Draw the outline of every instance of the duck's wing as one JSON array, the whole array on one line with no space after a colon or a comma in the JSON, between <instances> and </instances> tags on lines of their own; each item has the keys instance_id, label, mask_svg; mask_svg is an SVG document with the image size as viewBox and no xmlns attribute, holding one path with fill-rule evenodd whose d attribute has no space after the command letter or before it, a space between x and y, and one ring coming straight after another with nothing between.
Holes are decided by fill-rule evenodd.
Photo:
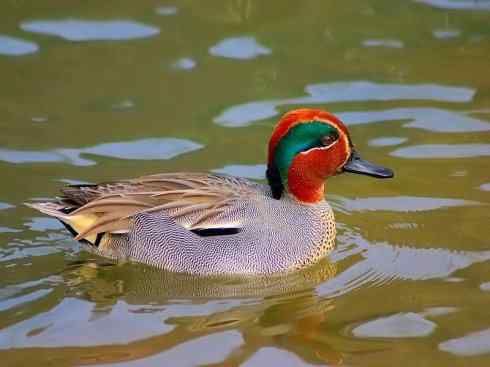
<instances>
[{"instance_id":1,"label":"duck's wing","mask_svg":"<svg viewBox=\"0 0 490 367\"><path fill-rule=\"evenodd\" d=\"M218 228L240 227L239 218L229 218L230 208L259 191L259 185L248 180L231 176L193 173L168 173L141 177L131 180L93 185L81 185L69 186L62 190L64 195L58 203L43 207L43 203L31 205L49 215L53 215L75 230L77 240L93 238L102 233L128 233L133 217L140 213L163 213L190 230L206 232Z\"/></svg>"}]
</instances>

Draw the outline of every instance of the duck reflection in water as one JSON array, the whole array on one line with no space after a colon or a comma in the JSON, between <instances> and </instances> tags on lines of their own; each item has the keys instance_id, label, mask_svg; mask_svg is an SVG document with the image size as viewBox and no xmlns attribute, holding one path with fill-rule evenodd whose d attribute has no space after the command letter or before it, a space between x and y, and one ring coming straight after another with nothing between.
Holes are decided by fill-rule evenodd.
<instances>
[{"instance_id":1,"label":"duck reflection in water","mask_svg":"<svg viewBox=\"0 0 490 367\"><path fill-rule=\"evenodd\" d=\"M309 363L339 363L342 359L341 353L331 348L320 330L325 327L328 311L335 307L332 299L319 297L315 294L314 287L331 279L336 273L336 265L325 259L315 266L285 276L253 277L203 277L167 272L141 265L125 265L99 264L93 259L71 264L63 275L70 288L68 292L94 303L91 319L96 322L113 312L117 303L124 302L131 306L131 314L137 318L143 313L159 313L176 303L183 308L196 306L202 311L197 315L192 311L183 316L172 315L161 322L172 326L169 332L131 342L126 345L98 345L82 347L72 347L42 348L41 359L49 359L52 354L63 355L75 364L92 364L126 362L152 357L157 359L159 354L198 338L228 331L241 333L242 342L235 348L217 365L234 366L250 359L260 348L271 347L287 350ZM226 307L215 307L214 301ZM25 353L27 349L18 349L19 353ZM213 303L211 308L205 305L209 303Z\"/></svg>"}]
</instances>

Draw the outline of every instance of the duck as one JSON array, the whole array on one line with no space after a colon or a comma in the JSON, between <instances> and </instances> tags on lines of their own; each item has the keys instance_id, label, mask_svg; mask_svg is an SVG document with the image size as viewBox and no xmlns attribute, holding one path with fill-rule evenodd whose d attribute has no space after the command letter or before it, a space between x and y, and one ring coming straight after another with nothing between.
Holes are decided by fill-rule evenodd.
<instances>
[{"instance_id":1,"label":"duck","mask_svg":"<svg viewBox=\"0 0 490 367\"><path fill-rule=\"evenodd\" d=\"M208 173L186 172L152 174L132 179L94 184L69 185L61 189L62 196L47 201L26 203L30 207L59 220L76 240L84 244L87 250L118 262L139 262L172 272L202 275L267 275L298 270L316 263L327 255L335 246L336 228L333 210L325 199L325 184L328 178L345 172L370 176L376 178L390 178L395 175L391 169L363 160L354 146L347 128L341 120L331 113L320 109L300 108L284 114L273 130L268 145L266 184L230 175Z\"/></svg>"}]
</instances>

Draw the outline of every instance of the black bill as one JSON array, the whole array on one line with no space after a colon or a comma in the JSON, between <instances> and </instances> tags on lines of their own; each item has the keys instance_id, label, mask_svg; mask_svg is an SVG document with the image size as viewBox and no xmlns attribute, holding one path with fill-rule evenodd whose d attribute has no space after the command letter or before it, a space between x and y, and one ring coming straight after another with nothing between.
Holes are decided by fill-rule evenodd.
<instances>
[{"instance_id":1,"label":"black bill","mask_svg":"<svg viewBox=\"0 0 490 367\"><path fill-rule=\"evenodd\" d=\"M353 150L349 159L343 167L343 171L371 176L377 178L391 178L394 176L394 172L391 169L383 167L362 159L357 151Z\"/></svg>"}]
</instances>

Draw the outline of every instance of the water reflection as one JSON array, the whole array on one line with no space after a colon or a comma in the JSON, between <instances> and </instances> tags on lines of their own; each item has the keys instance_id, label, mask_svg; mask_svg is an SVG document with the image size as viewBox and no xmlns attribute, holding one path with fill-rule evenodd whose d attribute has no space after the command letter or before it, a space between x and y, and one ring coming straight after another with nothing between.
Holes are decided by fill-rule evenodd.
<instances>
[{"instance_id":1,"label":"water reflection","mask_svg":"<svg viewBox=\"0 0 490 367\"><path fill-rule=\"evenodd\" d=\"M229 305L236 306L236 302L230 300L235 299L240 303L239 299L258 298L263 298L300 292L313 287L334 277L336 273L336 265L327 259L324 259L314 266L299 272L274 276L232 277L223 276L201 277L193 275L168 272L142 265L130 264L107 267L99 267L97 263L92 261L85 263L76 264L66 271L65 278L71 284L82 284L88 281L96 281L98 287L96 293L87 288L85 298L97 303L112 299L115 293L119 294L120 300L124 300L130 304L141 304L152 305L167 304L169 300L177 300L200 299L204 302L209 301L219 303L219 299L226 299L230 301ZM212 310L213 306L196 308L201 311ZM186 315L192 308L189 304L189 309L185 311Z\"/></svg>"},{"instance_id":2,"label":"water reflection","mask_svg":"<svg viewBox=\"0 0 490 367\"><path fill-rule=\"evenodd\" d=\"M426 319L417 313L410 312L408 313L401 313L368 321L359 325L352 330L352 334L356 337L361 338L368 338L372 337L381 338L405 338L422 337L430 335L435 330L437 326L435 323Z\"/></svg>"},{"instance_id":3,"label":"water reflection","mask_svg":"<svg viewBox=\"0 0 490 367\"><path fill-rule=\"evenodd\" d=\"M94 2L71 3L49 0L42 3L11 1L2 5L3 35L37 43L38 51L25 56L0 56L3 88L0 116L4 149L13 150L7 159L33 159L33 163L11 164L0 161L3 175L0 198L0 339L13 341L0 350L3 365L98 365L114 363L144 365L287 365L404 366L424 364L436 367L458 365L489 365L485 344L489 334L471 335L488 329L489 261L487 204L490 200L490 179L486 170L488 157L420 161L387 157L400 176L386 185L367 179L336 178L332 184L342 200L333 200L339 225L338 247L332 254L337 276L313 280L285 277L285 283L270 279L267 284L221 279L208 283L185 277L153 276L137 265L107 266L107 261L88 254L54 221L42 220L23 206L5 208L36 195L47 195L55 189L59 178L98 181L104 177L129 177L157 170L164 163L168 170L209 170L263 179L263 140L277 116L289 109L311 105L339 112L354 128L365 155L375 161L388 152L421 144L488 144L489 125L488 14L480 10L439 10L415 1L348 2L229 0L202 3L194 1L118 2L116 6L101 6ZM126 19L161 32L138 41L65 41L61 34L25 33L18 28L21 21L65 20L67 15L101 22ZM145 152L145 138L166 135L195 139L198 146L211 142L216 149L201 149L171 161L128 160L122 161L105 151L82 152L112 142L135 143L135 150ZM209 48L221 40L248 35L271 53L244 60L209 55ZM407 324L390 322L384 334L393 338L355 337L348 330L400 314ZM261 126L234 130L208 125L212 118L221 115L225 126L245 126L270 116ZM428 330L424 320L438 324L430 335L405 339L395 325L405 325L417 336ZM484 346L470 358L463 356L472 348L455 346L454 340L463 339L464 343ZM134 153L124 144L108 149L129 160ZM81 120L87 131L98 130L98 138L72 132ZM482 1L447 0L446 4L482 5ZM57 280L32 283L55 273ZM166 127L154 123L166 115ZM159 156L154 147L147 157ZM110 139L116 128L120 138ZM50 164L37 164L47 157Z\"/></svg>"},{"instance_id":4,"label":"water reflection","mask_svg":"<svg viewBox=\"0 0 490 367\"><path fill-rule=\"evenodd\" d=\"M400 148L390 153L392 156L404 158L426 159L453 158L466 158L475 157L490 156L490 144L428 144L424 145L418 145Z\"/></svg>"},{"instance_id":5,"label":"water reflection","mask_svg":"<svg viewBox=\"0 0 490 367\"><path fill-rule=\"evenodd\" d=\"M459 37L461 35L461 31L457 29L437 29L433 31L433 36L437 39L450 39Z\"/></svg>"},{"instance_id":6,"label":"water reflection","mask_svg":"<svg viewBox=\"0 0 490 367\"><path fill-rule=\"evenodd\" d=\"M480 289L483 291L490 291L490 282L487 282L480 284Z\"/></svg>"},{"instance_id":7,"label":"water reflection","mask_svg":"<svg viewBox=\"0 0 490 367\"><path fill-rule=\"evenodd\" d=\"M0 55L19 56L34 53L38 51L40 47L36 43L4 35L0 35Z\"/></svg>"},{"instance_id":8,"label":"water reflection","mask_svg":"<svg viewBox=\"0 0 490 367\"><path fill-rule=\"evenodd\" d=\"M196 67L197 62L191 58L181 58L177 60L172 64L172 68L178 70L190 70Z\"/></svg>"},{"instance_id":9,"label":"water reflection","mask_svg":"<svg viewBox=\"0 0 490 367\"><path fill-rule=\"evenodd\" d=\"M363 40L362 45L365 47L377 47L396 48L402 48L404 47L404 43L402 41L394 39L369 39L364 41Z\"/></svg>"},{"instance_id":10,"label":"water reflection","mask_svg":"<svg viewBox=\"0 0 490 367\"><path fill-rule=\"evenodd\" d=\"M448 340L439 344L439 349L443 351L448 352L460 356L473 356L490 353L490 329L480 331L471 333L459 338L456 338Z\"/></svg>"},{"instance_id":11,"label":"water reflection","mask_svg":"<svg viewBox=\"0 0 490 367\"><path fill-rule=\"evenodd\" d=\"M334 206L338 209L349 212L356 211L383 211L406 212L413 212L434 210L443 208L469 206L482 205L482 203L459 199L427 197L403 196L377 197L351 199L330 195L334 202Z\"/></svg>"},{"instance_id":12,"label":"water reflection","mask_svg":"<svg viewBox=\"0 0 490 367\"><path fill-rule=\"evenodd\" d=\"M116 103L111 106L113 110L129 110L134 108L135 107L135 103L134 101L130 99L127 99Z\"/></svg>"},{"instance_id":13,"label":"water reflection","mask_svg":"<svg viewBox=\"0 0 490 367\"><path fill-rule=\"evenodd\" d=\"M38 290L27 294L6 300L2 300L0 296L0 312L13 308L18 306L44 297L51 293L52 289L41 289L43 290ZM1 339L0 342L1 344Z\"/></svg>"},{"instance_id":14,"label":"water reflection","mask_svg":"<svg viewBox=\"0 0 490 367\"><path fill-rule=\"evenodd\" d=\"M155 355L144 359L144 365L151 366L178 366L187 367L217 364L227 358L234 350L238 350L244 343L242 336L236 331L229 331L219 332L196 338L173 347ZM104 364L100 367L116 366L121 367L141 366L142 360L113 364ZM219 349L215 347L219 345Z\"/></svg>"},{"instance_id":15,"label":"water reflection","mask_svg":"<svg viewBox=\"0 0 490 367\"><path fill-rule=\"evenodd\" d=\"M8 227L0 226L0 233L17 233L22 232L21 230Z\"/></svg>"},{"instance_id":16,"label":"water reflection","mask_svg":"<svg viewBox=\"0 0 490 367\"><path fill-rule=\"evenodd\" d=\"M295 366L310 367L318 366L318 364L308 363L303 360L293 353L288 351L281 348L271 346L261 348L246 361L241 366L245 367L262 366L270 366L274 365L279 366ZM334 360L333 363L338 362Z\"/></svg>"},{"instance_id":17,"label":"water reflection","mask_svg":"<svg viewBox=\"0 0 490 367\"><path fill-rule=\"evenodd\" d=\"M468 267L473 264L490 260L490 251L453 251L443 248L421 248L395 245L384 242L369 242L359 234L346 232L338 236L338 246L329 257L335 262L355 256L360 257L357 262L326 283L321 284L316 288L321 296L336 296L347 293L366 284L377 285L382 285L397 279L414 280L443 279L451 276L454 272ZM416 268L413 264L417 264Z\"/></svg>"},{"instance_id":18,"label":"water reflection","mask_svg":"<svg viewBox=\"0 0 490 367\"><path fill-rule=\"evenodd\" d=\"M403 124L404 128L415 128L427 130L435 132L448 132L452 133L461 132L469 132L490 131L490 123L485 121L468 116L464 114L436 108L399 108L379 111L365 111L337 113L338 116L349 125L365 124L370 123L386 121L400 121L407 120L411 121Z\"/></svg>"},{"instance_id":19,"label":"water reflection","mask_svg":"<svg viewBox=\"0 0 490 367\"><path fill-rule=\"evenodd\" d=\"M479 187L480 189L481 190L486 191L490 191L490 183L487 183L483 184Z\"/></svg>"},{"instance_id":20,"label":"water reflection","mask_svg":"<svg viewBox=\"0 0 490 367\"><path fill-rule=\"evenodd\" d=\"M199 356L199 364L204 360L224 363L228 365L238 365L264 347L280 346L284 349L292 351L302 359L313 363L339 361L338 352L333 351L326 342L316 337L321 334L320 323L325 319L325 315L333 306L331 300L318 298L311 288L335 275L335 268L327 261L305 271L285 276L245 279L209 279L169 273L138 265L107 267L82 262L63 272L64 282L70 288L61 302L45 312L7 327L0 335L0 349L10 349L11 357L27 353L31 348L44 347L42 359L47 358L53 353L64 355L75 364L80 364L84 356L97 355L97 364L128 361L145 358L145 362L179 360L184 363L194 360L187 356L190 346L194 356ZM201 348L209 349L209 341L220 342L219 354L209 352L198 353ZM279 316L286 312L288 316L287 321ZM224 297L221 301L211 297ZM127 353L119 353L123 348Z\"/></svg>"},{"instance_id":21,"label":"water reflection","mask_svg":"<svg viewBox=\"0 0 490 367\"><path fill-rule=\"evenodd\" d=\"M265 175L266 167L264 164L250 165L241 165L235 164L237 165L228 165L218 169L214 169L213 172L220 174L225 174L253 179L262 180L260 179L265 179Z\"/></svg>"},{"instance_id":22,"label":"water reflection","mask_svg":"<svg viewBox=\"0 0 490 367\"><path fill-rule=\"evenodd\" d=\"M50 230L54 230L63 228L63 227L59 221L55 219L47 217L34 217L30 219L30 221L25 223L25 225L29 230L34 231L45 232Z\"/></svg>"},{"instance_id":23,"label":"water reflection","mask_svg":"<svg viewBox=\"0 0 490 367\"><path fill-rule=\"evenodd\" d=\"M159 28L129 20L100 21L92 20L65 19L63 20L46 20L26 21L21 23L20 27L22 30L41 34L54 35L70 41L93 41L116 40L127 40L150 37L156 35L160 32Z\"/></svg>"},{"instance_id":24,"label":"water reflection","mask_svg":"<svg viewBox=\"0 0 490 367\"><path fill-rule=\"evenodd\" d=\"M49 121L48 117L42 116L35 116L31 118L31 121L37 123L45 123Z\"/></svg>"},{"instance_id":25,"label":"water reflection","mask_svg":"<svg viewBox=\"0 0 490 367\"><path fill-rule=\"evenodd\" d=\"M397 84L384 84L365 81L355 81L353 82L342 82L307 85L306 90L308 96L304 96L293 98L251 102L234 106L227 109L214 119L215 123L228 127L237 127L246 126L256 121L273 117L279 115L279 106L318 104L329 103L365 101L423 100L450 102L468 102L472 100L475 93L474 89L463 87L453 87L430 84L411 85ZM346 116L360 117L364 116L359 123L373 122L373 118L390 119L412 119L416 117L427 117L433 121L432 125L439 127L440 131L448 131L445 129L453 129L452 123L441 123L439 119L453 116L451 112L443 110L430 108L418 108L408 109L400 108L386 111L361 112L344 114L345 120L356 122L355 118L347 120ZM469 124L469 128L490 130L490 125L475 119L465 118L459 114L455 114L458 118L453 117L450 121L466 120L455 124L465 126ZM417 127L425 126L425 123L419 123ZM374 114L378 114L375 118Z\"/></svg>"},{"instance_id":26,"label":"water reflection","mask_svg":"<svg viewBox=\"0 0 490 367\"><path fill-rule=\"evenodd\" d=\"M381 138L376 138L369 141L367 145L378 147L389 146L393 146L400 145L406 142L409 139L402 137L379 137Z\"/></svg>"},{"instance_id":27,"label":"water reflection","mask_svg":"<svg viewBox=\"0 0 490 367\"><path fill-rule=\"evenodd\" d=\"M9 204L2 202L0 202L0 210L9 209L7 208L12 208L13 206Z\"/></svg>"},{"instance_id":28,"label":"water reflection","mask_svg":"<svg viewBox=\"0 0 490 367\"><path fill-rule=\"evenodd\" d=\"M254 37L238 37L234 38L228 38L221 41L217 44L209 48L210 55L228 58L246 60L256 58L263 55L267 55L271 54L271 50L268 48L258 43Z\"/></svg>"},{"instance_id":29,"label":"water reflection","mask_svg":"<svg viewBox=\"0 0 490 367\"><path fill-rule=\"evenodd\" d=\"M174 15L178 13L178 9L176 6L170 5L166 5L164 6L160 6L155 9L155 13L159 15L165 16L169 16Z\"/></svg>"},{"instance_id":30,"label":"water reflection","mask_svg":"<svg viewBox=\"0 0 490 367\"><path fill-rule=\"evenodd\" d=\"M71 149L65 148L46 151L35 151L4 149L0 149L0 160L11 163L18 163L59 162L66 163L78 166L87 166L96 164L96 161L86 158L82 158L81 154L87 154L99 156L123 159L142 160L150 160L169 159L200 149L204 146L197 143L186 139L168 138L152 138L126 142L118 142L101 144L91 147L76 149Z\"/></svg>"},{"instance_id":31,"label":"water reflection","mask_svg":"<svg viewBox=\"0 0 490 367\"><path fill-rule=\"evenodd\" d=\"M438 8L447 9L470 10L490 10L490 1L486 0L414 0L415 2L422 3Z\"/></svg>"}]
</instances>

